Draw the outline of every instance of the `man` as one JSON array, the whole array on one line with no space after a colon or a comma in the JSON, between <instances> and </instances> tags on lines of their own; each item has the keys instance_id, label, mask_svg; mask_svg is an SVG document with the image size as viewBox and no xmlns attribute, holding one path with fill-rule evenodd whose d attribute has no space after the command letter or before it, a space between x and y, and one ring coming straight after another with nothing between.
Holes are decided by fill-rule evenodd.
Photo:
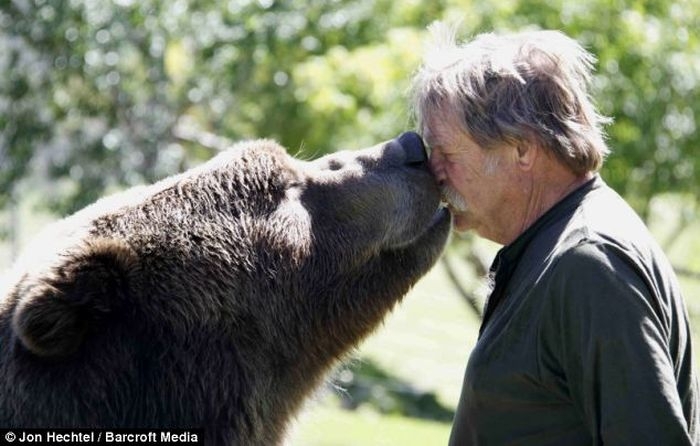
<instances>
[{"instance_id":1,"label":"man","mask_svg":"<svg viewBox=\"0 0 700 446\"><path fill-rule=\"evenodd\" d=\"M587 94L593 57L574 41L559 32L545 31L502 35L486 34L458 47L451 32L439 26L432 30L439 40L414 78L414 104L419 126L431 151L431 164L453 213L456 230L469 230L504 245L491 266L495 285L488 299L478 341L469 359L449 445L589 445L593 444L658 445L699 444L698 389L692 363L691 334L684 304L671 266L636 214L597 174L608 151L601 127L608 121L597 113Z\"/></svg>"}]
</instances>

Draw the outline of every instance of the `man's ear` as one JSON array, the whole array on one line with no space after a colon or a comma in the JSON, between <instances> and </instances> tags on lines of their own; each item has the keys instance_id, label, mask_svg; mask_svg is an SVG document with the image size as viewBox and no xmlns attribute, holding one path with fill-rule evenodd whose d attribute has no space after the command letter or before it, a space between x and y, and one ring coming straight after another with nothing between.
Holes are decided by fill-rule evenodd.
<instances>
[{"instance_id":1,"label":"man's ear","mask_svg":"<svg viewBox=\"0 0 700 446\"><path fill-rule=\"evenodd\" d=\"M540 151L540 147L537 145L526 140L522 140L524 141L520 141L516 147L517 159L517 163L519 168L524 171L530 171L534 166Z\"/></svg>"},{"instance_id":2,"label":"man's ear","mask_svg":"<svg viewBox=\"0 0 700 446\"><path fill-rule=\"evenodd\" d=\"M87 333L105 315L118 305L128 292L128 280L137 262L137 255L125 242L111 239L100 239L87 242L80 248L63 256L59 263L39 277L27 277L20 285L21 292L12 319L13 329L24 346L38 356L55 358L70 355L79 349Z\"/></svg>"}]
</instances>

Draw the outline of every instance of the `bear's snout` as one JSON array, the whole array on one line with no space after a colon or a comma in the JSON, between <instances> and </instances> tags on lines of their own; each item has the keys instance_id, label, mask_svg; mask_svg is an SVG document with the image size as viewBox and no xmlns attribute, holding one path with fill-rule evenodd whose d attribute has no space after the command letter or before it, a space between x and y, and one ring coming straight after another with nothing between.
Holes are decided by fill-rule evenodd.
<instances>
[{"instance_id":1,"label":"bear's snout","mask_svg":"<svg viewBox=\"0 0 700 446\"><path fill-rule=\"evenodd\" d=\"M421 138L416 132L405 132L398 137L395 141L401 146L405 154L405 164L414 167L420 167L426 165L428 158L426 150Z\"/></svg>"}]
</instances>

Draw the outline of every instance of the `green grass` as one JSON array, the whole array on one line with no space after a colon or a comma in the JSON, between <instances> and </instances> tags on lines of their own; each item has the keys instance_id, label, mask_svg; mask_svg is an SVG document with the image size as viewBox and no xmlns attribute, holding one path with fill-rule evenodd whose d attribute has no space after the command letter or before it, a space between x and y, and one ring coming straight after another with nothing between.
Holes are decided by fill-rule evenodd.
<instances>
[{"instance_id":1,"label":"green grass","mask_svg":"<svg viewBox=\"0 0 700 446\"><path fill-rule=\"evenodd\" d=\"M345 411L330 403L326 403L306 412L299 419L299 429L293 436L290 445L299 446L354 446L361 445L365 446L432 445L446 445L449 437L450 424L424 421L396 416L382 416L371 410L360 410L353 412Z\"/></svg>"}]
</instances>

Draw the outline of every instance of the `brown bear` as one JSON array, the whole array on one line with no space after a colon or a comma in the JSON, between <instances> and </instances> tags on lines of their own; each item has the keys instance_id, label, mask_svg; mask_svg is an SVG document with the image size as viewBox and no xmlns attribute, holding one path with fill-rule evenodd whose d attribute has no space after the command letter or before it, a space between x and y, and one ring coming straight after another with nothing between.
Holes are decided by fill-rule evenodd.
<instances>
[{"instance_id":1,"label":"brown bear","mask_svg":"<svg viewBox=\"0 0 700 446\"><path fill-rule=\"evenodd\" d=\"M240 143L201 166L149 186L138 187L101 200L50 227L15 266L0 293L0 427L98 427L203 428L205 444L274 446L283 440L286 423L338 359L373 330L416 281L434 265L446 242L451 224L449 212L440 206L440 192L427 166L425 150L417 133L405 133L401 137L368 149L340 152L311 161L296 160L275 142L264 140Z\"/></svg>"}]
</instances>

